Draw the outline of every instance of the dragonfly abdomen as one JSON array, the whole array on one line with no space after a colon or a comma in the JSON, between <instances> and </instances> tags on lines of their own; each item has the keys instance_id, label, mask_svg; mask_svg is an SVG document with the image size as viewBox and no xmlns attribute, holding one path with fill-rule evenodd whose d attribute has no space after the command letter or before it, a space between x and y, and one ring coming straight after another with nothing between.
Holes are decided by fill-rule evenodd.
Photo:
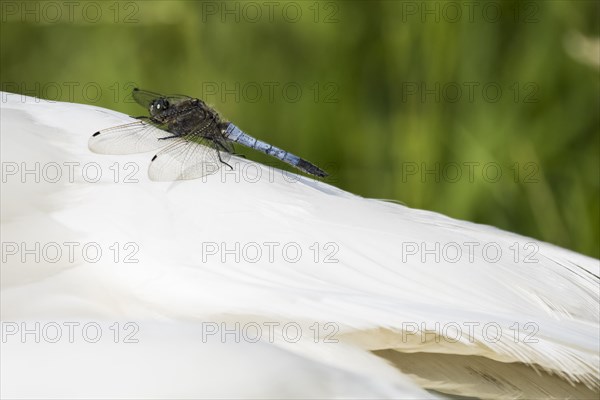
<instances>
[{"instance_id":1,"label":"dragonfly abdomen","mask_svg":"<svg viewBox=\"0 0 600 400\"><path fill-rule=\"evenodd\" d=\"M245 133L231 123L226 131L228 139L245 146L264 153L294 165L300 158L277 147L257 139Z\"/></svg>"},{"instance_id":2,"label":"dragonfly abdomen","mask_svg":"<svg viewBox=\"0 0 600 400\"><path fill-rule=\"evenodd\" d=\"M291 165L307 173L321 177L326 177L328 173L326 173L311 163L291 153L285 151L277 147L257 139L245 133L235 126L234 124L230 123L225 131L227 139L245 146L267 154Z\"/></svg>"}]
</instances>

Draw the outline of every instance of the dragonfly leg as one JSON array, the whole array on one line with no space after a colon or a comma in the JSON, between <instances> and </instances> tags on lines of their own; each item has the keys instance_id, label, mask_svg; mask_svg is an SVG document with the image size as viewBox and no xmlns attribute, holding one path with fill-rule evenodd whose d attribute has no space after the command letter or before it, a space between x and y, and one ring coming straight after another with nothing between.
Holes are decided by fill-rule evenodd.
<instances>
[{"instance_id":1,"label":"dragonfly leg","mask_svg":"<svg viewBox=\"0 0 600 400\"><path fill-rule=\"evenodd\" d=\"M241 157L245 159L246 159L246 157L245 155L233 152L232 152L228 149L221 143L220 142L216 142L218 146L222 148L223 150L224 151L233 155ZM234 148L233 145L232 148Z\"/></svg>"},{"instance_id":2,"label":"dragonfly leg","mask_svg":"<svg viewBox=\"0 0 600 400\"><path fill-rule=\"evenodd\" d=\"M216 141L213 143L215 143L224 151L228 153L231 153L229 149L227 149L220 141Z\"/></svg>"},{"instance_id":3,"label":"dragonfly leg","mask_svg":"<svg viewBox=\"0 0 600 400\"><path fill-rule=\"evenodd\" d=\"M226 162L221 159L220 153L221 152L217 151L218 157L220 162L226 165L232 170L233 170L233 167Z\"/></svg>"},{"instance_id":4,"label":"dragonfly leg","mask_svg":"<svg viewBox=\"0 0 600 400\"><path fill-rule=\"evenodd\" d=\"M234 152L232 154L239 157L246 159L247 158L244 154L236 153L235 152L235 146L232 145L232 147L234 150Z\"/></svg>"}]
</instances>

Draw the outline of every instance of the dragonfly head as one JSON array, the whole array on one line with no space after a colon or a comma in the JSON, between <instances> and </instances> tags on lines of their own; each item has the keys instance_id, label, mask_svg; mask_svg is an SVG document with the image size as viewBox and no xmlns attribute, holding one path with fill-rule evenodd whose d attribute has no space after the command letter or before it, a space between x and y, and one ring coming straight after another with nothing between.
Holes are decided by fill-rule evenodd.
<instances>
[{"instance_id":1,"label":"dragonfly head","mask_svg":"<svg viewBox=\"0 0 600 400\"><path fill-rule=\"evenodd\" d=\"M167 110L169 109L170 105L169 101L165 98L158 98L150 103L149 111L152 117L163 113Z\"/></svg>"}]
</instances>

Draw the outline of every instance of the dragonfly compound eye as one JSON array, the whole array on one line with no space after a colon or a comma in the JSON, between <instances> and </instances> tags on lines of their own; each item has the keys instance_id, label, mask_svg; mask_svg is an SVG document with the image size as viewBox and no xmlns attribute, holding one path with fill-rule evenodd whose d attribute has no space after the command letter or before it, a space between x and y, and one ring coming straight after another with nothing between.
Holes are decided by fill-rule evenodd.
<instances>
[{"instance_id":1,"label":"dragonfly compound eye","mask_svg":"<svg viewBox=\"0 0 600 400\"><path fill-rule=\"evenodd\" d=\"M169 103L168 101L163 99L160 99L156 101L156 103L155 107L157 111L161 111L167 109L169 105Z\"/></svg>"}]
</instances>

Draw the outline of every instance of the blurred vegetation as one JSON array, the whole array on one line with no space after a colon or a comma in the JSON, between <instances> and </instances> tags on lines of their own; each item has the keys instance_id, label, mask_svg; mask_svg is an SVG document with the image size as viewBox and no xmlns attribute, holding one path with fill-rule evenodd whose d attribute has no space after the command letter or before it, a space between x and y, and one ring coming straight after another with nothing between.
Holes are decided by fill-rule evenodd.
<instances>
[{"instance_id":1,"label":"blurred vegetation","mask_svg":"<svg viewBox=\"0 0 600 400\"><path fill-rule=\"evenodd\" d=\"M412 207L437 211L458 218L492 225L599 257L599 170L600 90L598 45L600 8L598 1L488 2L380 1L316 2L196 2L192 1L80 2L71 7L62 2L39 3L3 1L2 6L0 78L3 90L37 95L48 99L87 103L139 115L143 111L129 101L128 92L134 86L165 93L180 93L204 98L248 133L307 158L333 173L328 182L362 196L398 200ZM250 153L252 159L273 163L267 157Z\"/></svg>"}]
</instances>

